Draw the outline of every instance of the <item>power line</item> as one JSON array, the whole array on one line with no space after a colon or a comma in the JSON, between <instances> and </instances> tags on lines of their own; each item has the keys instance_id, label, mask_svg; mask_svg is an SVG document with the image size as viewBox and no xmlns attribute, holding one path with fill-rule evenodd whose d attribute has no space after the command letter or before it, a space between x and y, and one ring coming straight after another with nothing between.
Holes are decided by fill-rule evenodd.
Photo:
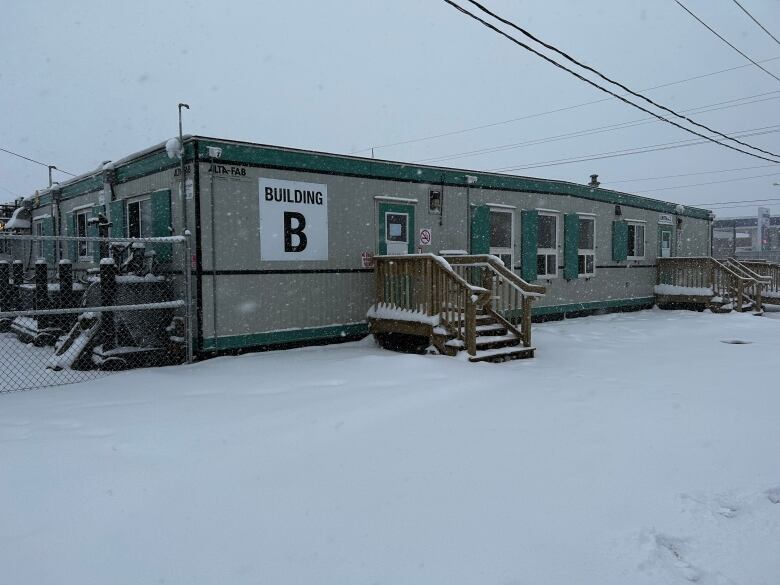
<instances>
[{"instance_id":1,"label":"power line","mask_svg":"<svg viewBox=\"0 0 780 585\"><path fill-rule=\"evenodd\" d=\"M776 198L762 198L764 199L741 200L728 201L718 202L707 202L701 204L703 205L720 205L742 203L759 203L767 201L780 201L780 199Z\"/></svg>"},{"instance_id":2,"label":"power line","mask_svg":"<svg viewBox=\"0 0 780 585\"><path fill-rule=\"evenodd\" d=\"M12 155L28 161L48 168L48 167L53 166L48 164L6 149L1 147L0 146L0 151L2 151ZM54 167L54 170L58 170L62 173L75 177L76 175L57 167Z\"/></svg>"},{"instance_id":3,"label":"power line","mask_svg":"<svg viewBox=\"0 0 780 585\"><path fill-rule=\"evenodd\" d=\"M780 41L768 30L746 9L737 0L733 0L736 5L768 35L778 44L780 45Z\"/></svg>"},{"instance_id":4,"label":"power line","mask_svg":"<svg viewBox=\"0 0 780 585\"><path fill-rule=\"evenodd\" d=\"M502 17L491 11L483 5L475 0L467 0L472 4L495 19L521 33L547 49L556 53L575 65L593 73L603 80L616 86L636 97L676 117L684 120L698 127L744 146L774 157L780 157L778 154L765 150L735 139L719 131L713 129L652 100L642 94L632 90L623 84L605 75L593 67L585 64L552 45L541 40L525 29L511 21ZM662 116L658 117L690 132L691 130L675 123ZM621 98L625 102L639 108L637 104ZM567 69L554 61L548 59L562 68ZM586 79L581 77L596 87L600 87ZM444 0L448 3L453 4L452 0ZM657 115L650 111L644 110L653 115ZM492 26L498 32L504 32ZM568 72L577 75L573 71ZM609 91L604 88L600 88L605 91Z\"/></svg>"},{"instance_id":5,"label":"power line","mask_svg":"<svg viewBox=\"0 0 780 585\"><path fill-rule=\"evenodd\" d=\"M644 107L639 105L592 81L534 49L476 15L463 8L452 0L443 0L459 11L487 27L521 47L538 56L548 62L605 93L609 94L623 102L685 131L735 151L770 162L780 162L757 154L745 151L732 145L726 144L711 137L681 125L680 124L653 112ZM752 146L756 150L760 150Z\"/></svg>"},{"instance_id":6,"label":"power line","mask_svg":"<svg viewBox=\"0 0 780 585\"><path fill-rule=\"evenodd\" d=\"M730 42L708 25L678 0L674 1L696 20L725 43L754 65L775 79L780 81L780 77L778 77L765 68L742 51Z\"/></svg>"},{"instance_id":7,"label":"power line","mask_svg":"<svg viewBox=\"0 0 780 585\"><path fill-rule=\"evenodd\" d=\"M623 129L658 121L654 116L641 119L587 129L533 140L490 147L417 160L414 162L425 163L457 159L469 156L476 156L520 148L527 146L541 144ZM772 91L754 95L689 109L682 111L703 113L758 103L780 98L778 95L758 100L744 101L754 98L780 93L780 91ZM734 103L740 101L744 103Z\"/></svg>"},{"instance_id":8,"label":"power line","mask_svg":"<svg viewBox=\"0 0 780 585\"><path fill-rule=\"evenodd\" d=\"M773 173L756 175L744 177L714 181L692 184L681 185L648 189L642 189L642 192L650 192L684 188L701 186L733 182L765 177L776 176L780 175L777 171Z\"/></svg>"},{"instance_id":9,"label":"power line","mask_svg":"<svg viewBox=\"0 0 780 585\"><path fill-rule=\"evenodd\" d=\"M553 166L613 158L657 151L673 149L704 144L711 140L703 140L687 139L672 142L646 146L594 154L587 154L568 158L543 161L517 166L488 169L489 172L506 172ZM762 135L779 132L777 125L754 129L756 131L745 131L745 133L735 133L735 135L742 137Z\"/></svg>"},{"instance_id":10,"label":"power line","mask_svg":"<svg viewBox=\"0 0 780 585\"><path fill-rule=\"evenodd\" d=\"M678 178L682 177L715 174L762 168L773 167L773 164L769 164L765 165L757 165L737 168L713 170L690 173L686 173L662 176L628 179L619 179L607 181L602 181L602 184L608 185L655 180L658 180L670 178Z\"/></svg>"},{"instance_id":11,"label":"power line","mask_svg":"<svg viewBox=\"0 0 780 585\"><path fill-rule=\"evenodd\" d=\"M766 204L771 205L776 205L780 199L768 199L760 202L751 204L737 205L717 207L707 207L714 211L718 211L728 209L733 209L751 207L756 207L760 205ZM694 204L697 206L700 204Z\"/></svg>"},{"instance_id":12,"label":"power line","mask_svg":"<svg viewBox=\"0 0 780 585\"><path fill-rule=\"evenodd\" d=\"M432 140L489 128L558 113L610 101L615 98L607 97L578 104L500 121L470 127L436 134L368 147L350 151L350 155L375 149L387 148ZM684 83L752 66L750 64L744 64L671 82L661 84L640 90L641 91L650 91ZM763 60L758 62L763 63L780 60L780 56Z\"/></svg>"}]
</instances>

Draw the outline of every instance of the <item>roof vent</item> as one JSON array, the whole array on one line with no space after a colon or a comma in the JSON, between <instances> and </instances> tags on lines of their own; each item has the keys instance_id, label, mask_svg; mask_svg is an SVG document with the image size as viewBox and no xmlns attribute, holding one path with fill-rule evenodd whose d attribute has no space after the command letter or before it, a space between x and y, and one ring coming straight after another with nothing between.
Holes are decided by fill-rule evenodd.
<instances>
[{"instance_id":1,"label":"roof vent","mask_svg":"<svg viewBox=\"0 0 780 585\"><path fill-rule=\"evenodd\" d=\"M598 175L596 174L591 174L590 177L590 181L588 185L589 186L593 188L595 188L599 187L600 183L598 180Z\"/></svg>"}]
</instances>

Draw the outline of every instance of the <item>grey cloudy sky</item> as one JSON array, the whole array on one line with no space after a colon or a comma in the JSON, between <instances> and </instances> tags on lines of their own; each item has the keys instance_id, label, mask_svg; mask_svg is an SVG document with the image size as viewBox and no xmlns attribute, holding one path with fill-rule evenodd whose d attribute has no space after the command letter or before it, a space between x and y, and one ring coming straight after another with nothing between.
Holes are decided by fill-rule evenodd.
<instances>
[{"instance_id":1,"label":"grey cloudy sky","mask_svg":"<svg viewBox=\"0 0 780 585\"><path fill-rule=\"evenodd\" d=\"M9 0L0 23L0 146L79 174L176 134L176 103L186 101L193 107L185 116L185 132L342 153L375 146L375 157L484 170L524 166L542 162L685 140L694 137L662 123L650 123L581 137L436 160L430 159L522 143L647 117L614 100L433 139L392 146L379 146L532 115L602 99L601 93L471 21L440 0L319 0L203 2L187 1L106 3L97 1ZM606 1L486 0L486 4L553 44L638 90L746 64L745 60L688 16L672 0ZM517 174L586 182L590 173L599 173L604 186L690 204L780 197L780 167L709 144L636 155L520 170ZM650 97L677 109L685 110L750 97L753 103L693 115L695 119L727 133L753 129L780 130L780 82L751 66L647 92ZM690 8L755 60L780 57L780 47L730 1L686 0ZM47 169L0 152L0 199L8 200L46 186ZM780 3L776 0L741 0L757 19L780 37ZM780 153L779 133L745 137L745 141ZM745 170L641 181L622 181L727 169ZM661 188L757 176L751 179L667 190ZM754 206L718 211L721 216L756 213ZM780 77L780 58L764 65Z\"/></svg>"}]
</instances>

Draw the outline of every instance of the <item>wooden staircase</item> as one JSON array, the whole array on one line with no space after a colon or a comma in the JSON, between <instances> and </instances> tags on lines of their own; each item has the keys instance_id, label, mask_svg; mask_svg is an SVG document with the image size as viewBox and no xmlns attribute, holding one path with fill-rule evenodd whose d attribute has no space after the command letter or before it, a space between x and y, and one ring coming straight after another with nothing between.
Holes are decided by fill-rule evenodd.
<instances>
[{"instance_id":1,"label":"wooden staircase","mask_svg":"<svg viewBox=\"0 0 780 585\"><path fill-rule=\"evenodd\" d=\"M497 257L486 255L442 257L428 254L381 256L376 258L376 301L368 313L370 330L381 344L393 337L427 338L429 347L444 355L455 356L464 351L470 361L500 362L534 356L535 349L531 343L531 302L544 294L546 288L527 283L504 266Z\"/></svg>"},{"instance_id":2,"label":"wooden staircase","mask_svg":"<svg viewBox=\"0 0 780 585\"><path fill-rule=\"evenodd\" d=\"M774 272L767 265L765 275L758 271L749 263L731 258L721 260L709 257L658 258L657 281L655 288L656 304L662 308L708 308L715 313L726 313L732 311L744 312L751 311L759 315L763 313L763 303L774 296L773 290L780 288L780 271Z\"/></svg>"}]
</instances>

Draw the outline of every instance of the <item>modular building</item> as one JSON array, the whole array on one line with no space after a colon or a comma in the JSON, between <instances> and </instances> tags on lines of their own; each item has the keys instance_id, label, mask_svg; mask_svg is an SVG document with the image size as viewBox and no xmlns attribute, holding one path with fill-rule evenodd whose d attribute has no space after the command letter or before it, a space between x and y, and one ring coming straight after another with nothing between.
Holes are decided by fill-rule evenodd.
<instances>
[{"instance_id":1,"label":"modular building","mask_svg":"<svg viewBox=\"0 0 780 585\"><path fill-rule=\"evenodd\" d=\"M90 218L102 214L109 219L113 237L169 236L191 230L195 351L201 355L297 342L312 343L367 334L366 313L375 300L374 259L378 255L428 252L436 254L493 254L528 283L544 284L547 293L533 307L537 317L605 310L622 310L653 306L657 257L710 256L712 215L709 211L584 184L362 158L189 135L184 139L184 177L179 160L163 143L36 194L25 203L32 234L86 237L96 228ZM62 258L72 259L76 272L98 266L99 254L86 241L58 245L43 241L21 254L31 261L42 255L53 263Z\"/></svg>"}]
</instances>

